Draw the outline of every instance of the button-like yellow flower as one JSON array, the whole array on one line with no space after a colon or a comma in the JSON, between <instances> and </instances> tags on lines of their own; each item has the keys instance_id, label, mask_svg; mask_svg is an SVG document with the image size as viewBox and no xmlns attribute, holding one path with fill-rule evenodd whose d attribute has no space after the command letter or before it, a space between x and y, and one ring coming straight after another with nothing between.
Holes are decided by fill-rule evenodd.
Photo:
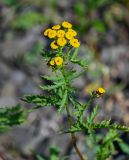
<instances>
[{"instance_id":1,"label":"button-like yellow flower","mask_svg":"<svg viewBox=\"0 0 129 160\"><path fill-rule=\"evenodd\" d=\"M57 44L62 47L66 45L67 44L67 40L64 38L62 37L57 39Z\"/></svg>"},{"instance_id":2,"label":"button-like yellow flower","mask_svg":"<svg viewBox=\"0 0 129 160\"><path fill-rule=\"evenodd\" d=\"M76 37L77 33L76 31L72 29L68 29L68 33L69 31L74 37L75 35Z\"/></svg>"},{"instance_id":3,"label":"button-like yellow flower","mask_svg":"<svg viewBox=\"0 0 129 160\"><path fill-rule=\"evenodd\" d=\"M54 30L49 30L48 35L49 38L52 39L50 38L55 38L56 36L56 31Z\"/></svg>"},{"instance_id":4,"label":"button-like yellow flower","mask_svg":"<svg viewBox=\"0 0 129 160\"><path fill-rule=\"evenodd\" d=\"M52 41L50 45L52 49L57 49L59 47L56 42L57 41L53 41L53 43Z\"/></svg>"},{"instance_id":5,"label":"button-like yellow flower","mask_svg":"<svg viewBox=\"0 0 129 160\"><path fill-rule=\"evenodd\" d=\"M63 37L64 37L65 33L65 31L63 30L58 30L57 33L57 37L60 37L58 38Z\"/></svg>"},{"instance_id":6,"label":"button-like yellow flower","mask_svg":"<svg viewBox=\"0 0 129 160\"><path fill-rule=\"evenodd\" d=\"M98 98L104 94L105 93L105 89L100 87L101 88L99 88L95 91L93 93L94 96Z\"/></svg>"},{"instance_id":7,"label":"button-like yellow flower","mask_svg":"<svg viewBox=\"0 0 129 160\"><path fill-rule=\"evenodd\" d=\"M55 65L55 61L53 57L49 62L50 65L53 66Z\"/></svg>"},{"instance_id":8,"label":"button-like yellow flower","mask_svg":"<svg viewBox=\"0 0 129 160\"><path fill-rule=\"evenodd\" d=\"M80 44L81 43L77 40L79 39L73 39L75 38L71 39L70 38L70 43L73 47L78 48L79 48Z\"/></svg>"},{"instance_id":9,"label":"button-like yellow flower","mask_svg":"<svg viewBox=\"0 0 129 160\"><path fill-rule=\"evenodd\" d=\"M51 29L49 28L44 31L44 36L48 36L49 31L51 31Z\"/></svg>"},{"instance_id":10,"label":"button-like yellow flower","mask_svg":"<svg viewBox=\"0 0 129 160\"><path fill-rule=\"evenodd\" d=\"M61 57L55 57L54 60L55 60L55 64L58 66L63 64L63 58Z\"/></svg>"},{"instance_id":11,"label":"button-like yellow flower","mask_svg":"<svg viewBox=\"0 0 129 160\"><path fill-rule=\"evenodd\" d=\"M106 93L105 92L105 89L103 88L98 88L97 93L102 94Z\"/></svg>"},{"instance_id":12,"label":"button-like yellow flower","mask_svg":"<svg viewBox=\"0 0 129 160\"><path fill-rule=\"evenodd\" d=\"M68 31L67 33L66 31L65 37L69 40L74 38L74 37L72 33Z\"/></svg>"},{"instance_id":13,"label":"button-like yellow flower","mask_svg":"<svg viewBox=\"0 0 129 160\"><path fill-rule=\"evenodd\" d=\"M52 28L52 29L57 30L61 28L61 26L59 25L54 25Z\"/></svg>"},{"instance_id":14,"label":"button-like yellow flower","mask_svg":"<svg viewBox=\"0 0 129 160\"><path fill-rule=\"evenodd\" d=\"M72 28L72 24L66 21L63 21L62 24L63 27L66 28Z\"/></svg>"}]
</instances>

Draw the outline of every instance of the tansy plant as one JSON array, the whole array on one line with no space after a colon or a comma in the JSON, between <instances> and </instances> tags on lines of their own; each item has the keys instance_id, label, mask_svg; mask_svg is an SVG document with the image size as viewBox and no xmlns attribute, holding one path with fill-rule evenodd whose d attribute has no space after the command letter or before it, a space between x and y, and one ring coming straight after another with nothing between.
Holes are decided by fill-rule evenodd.
<instances>
[{"instance_id":1,"label":"tansy plant","mask_svg":"<svg viewBox=\"0 0 129 160\"><path fill-rule=\"evenodd\" d=\"M85 59L79 58L78 53L78 48L80 47L80 43L77 37L77 32L72 28L72 24L68 22L64 21L61 25L55 25L49 28L42 32L43 35L51 40L50 45L51 50L43 50L42 56L46 63L48 69L52 71L50 76L48 75L43 75L42 78L49 81L49 85L40 85L41 90L43 90L43 94L37 95L28 95L24 96L22 100L28 103L33 103L34 107L30 110L32 111L38 108L52 106L60 113L66 111L68 120L69 126L66 131L62 131L62 133L69 133L71 136L73 146L80 160L86 160L87 153L82 153L77 145L78 138L76 136L76 132L80 132L84 131L87 136L87 142L91 141L89 147L90 147L95 160L104 160L114 153L115 149L114 142L120 143L122 140L118 137L120 137L120 130L129 131L129 128L115 123L112 123L111 120L105 120L97 122L96 117L100 108L98 105L93 106L94 99L100 98L106 93L105 89L101 86L96 90L89 94L90 98L83 103L78 101L75 97L77 93L77 89L72 85L74 80L79 77L86 73L87 69L87 63ZM25 116L23 109L20 108L20 104L10 109L9 108L1 109L0 114L4 118L0 118L0 122L1 126L7 126L14 125L18 124L22 122ZM98 135L96 133L96 129L102 129L106 129L107 133L104 137L98 138ZM74 65L78 65L80 67L80 71L76 71L74 68ZM86 112L90 106L92 105L91 112Z\"/></svg>"}]
</instances>

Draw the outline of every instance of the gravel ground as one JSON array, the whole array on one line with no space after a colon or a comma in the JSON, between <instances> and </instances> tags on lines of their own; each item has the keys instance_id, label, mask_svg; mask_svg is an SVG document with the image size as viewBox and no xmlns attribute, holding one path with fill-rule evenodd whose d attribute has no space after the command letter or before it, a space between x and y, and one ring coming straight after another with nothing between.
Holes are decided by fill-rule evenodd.
<instances>
[{"instance_id":1,"label":"gravel ground","mask_svg":"<svg viewBox=\"0 0 129 160\"><path fill-rule=\"evenodd\" d=\"M21 13L27 10L40 10L43 15L44 13L49 17L55 17L49 22L54 23L53 19L55 18L55 23L63 19L73 20L73 22L77 19L73 15L72 4L75 2L71 0L69 1L59 1L57 10L53 9L46 3L44 7L29 5L24 7L20 10L15 11L13 7L10 7L4 4L4 2L0 2L0 18L1 20L0 31L1 29L0 38L0 106L12 106L18 103L22 104L24 108L32 107L19 100L24 94L34 93L40 95L41 91L38 87L39 84L44 83L39 76L42 74L49 73L48 68L43 62L39 53L32 64L26 59L26 55L30 55L34 46L41 43L43 46L47 46L48 42L41 35L41 30L47 26L45 22L43 26L39 24L35 25L29 29L21 31L11 28L10 24L15 17L17 13ZM77 98L85 102L88 96L86 91L90 85L95 85L99 80L109 91L108 93L104 98L96 101L101 105L101 110L98 119L111 118L115 121L129 125L129 72L129 14L125 14L122 22L116 23L103 34L101 35L105 37L98 41L99 34L92 29L85 34L79 37L82 42L82 46L79 52L81 56L85 55L89 61L89 70L87 74L75 82L74 85L81 91L77 97ZM49 108L42 108L30 114L27 119L27 122L21 126L16 126L7 133L1 133L0 138L0 160L33 160L35 154L42 154L47 157L49 154L49 147L53 144L58 146L61 150L61 155L71 154L70 160L78 160L71 146L70 135L59 135L58 131L63 127L62 124L66 125L66 119L65 114L61 115L57 114L55 109ZM85 138L84 134L79 134L80 140L78 144L81 148L82 152L88 151L88 148L84 148ZM94 52L94 56L88 57L88 52L89 48ZM96 68L100 75L93 76ZM119 155L119 160L124 160L123 155ZM124 7L120 10L123 14ZM91 156L91 160L93 160L92 154ZM127 8L126 11L128 13ZM129 137L125 136L129 139Z\"/></svg>"}]
</instances>

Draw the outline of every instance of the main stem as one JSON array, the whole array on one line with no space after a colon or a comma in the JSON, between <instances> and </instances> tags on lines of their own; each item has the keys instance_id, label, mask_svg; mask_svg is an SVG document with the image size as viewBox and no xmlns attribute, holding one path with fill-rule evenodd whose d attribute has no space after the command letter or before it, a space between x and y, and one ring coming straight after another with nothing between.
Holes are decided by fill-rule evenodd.
<instances>
[{"instance_id":1,"label":"main stem","mask_svg":"<svg viewBox=\"0 0 129 160\"><path fill-rule=\"evenodd\" d=\"M81 160L85 160L82 155L78 147L77 146L76 141L77 143L77 139L74 133L71 133L72 140L73 146L80 159ZM71 128L73 125L72 118L69 110L68 103L68 99L67 97L66 104L66 112L67 110L68 120ZM62 66L62 71L61 71L65 81L66 85L66 89L68 90L67 83L67 76L66 78L65 73L64 66Z\"/></svg>"},{"instance_id":2,"label":"main stem","mask_svg":"<svg viewBox=\"0 0 129 160\"><path fill-rule=\"evenodd\" d=\"M77 141L76 137L74 133L71 133L72 140L73 146L76 152L80 158L80 160L84 160L84 159L78 147L77 146L76 141ZM68 106L68 102L66 105L66 109L68 117L68 120L69 122L71 128L73 124L71 114L70 116L70 112Z\"/></svg>"}]
</instances>

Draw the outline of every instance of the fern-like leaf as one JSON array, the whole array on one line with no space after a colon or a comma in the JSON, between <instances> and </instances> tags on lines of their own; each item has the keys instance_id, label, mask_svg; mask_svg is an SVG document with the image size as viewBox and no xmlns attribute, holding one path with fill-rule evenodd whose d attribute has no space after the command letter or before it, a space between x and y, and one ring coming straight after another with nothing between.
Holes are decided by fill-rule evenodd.
<instances>
[{"instance_id":1,"label":"fern-like leaf","mask_svg":"<svg viewBox=\"0 0 129 160\"><path fill-rule=\"evenodd\" d=\"M94 123L92 127L95 129L98 128L103 128L114 129L126 131L129 131L129 127L123 125L117 124L116 123L110 124L111 121L110 120L108 121L104 120L106 121L103 121L99 123Z\"/></svg>"},{"instance_id":2,"label":"fern-like leaf","mask_svg":"<svg viewBox=\"0 0 129 160\"><path fill-rule=\"evenodd\" d=\"M23 97L22 100L28 103L32 103L36 105L37 106L35 106L30 110L28 111L33 111L33 110L46 106L44 107L49 106L53 106L58 105L59 101L59 98L55 96L57 95L50 96L38 95L37 95L27 95Z\"/></svg>"},{"instance_id":3,"label":"fern-like leaf","mask_svg":"<svg viewBox=\"0 0 129 160\"><path fill-rule=\"evenodd\" d=\"M43 49L41 53L41 55L44 59L48 61L51 57L53 57L57 54L56 51L50 50L52 51L44 49Z\"/></svg>"},{"instance_id":4,"label":"fern-like leaf","mask_svg":"<svg viewBox=\"0 0 129 160\"><path fill-rule=\"evenodd\" d=\"M91 115L90 113L87 117L87 122L91 124L93 123L95 118L97 114L99 109L98 105L97 105L93 108L93 112L92 110Z\"/></svg>"},{"instance_id":5,"label":"fern-like leaf","mask_svg":"<svg viewBox=\"0 0 129 160\"><path fill-rule=\"evenodd\" d=\"M61 83L58 83L54 85L49 85L41 86L39 87L43 90L53 90L60 87L65 83L63 82L59 82Z\"/></svg>"},{"instance_id":6,"label":"fern-like leaf","mask_svg":"<svg viewBox=\"0 0 129 160\"><path fill-rule=\"evenodd\" d=\"M70 133L79 132L83 130L88 131L89 127L91 127L89 128L93 130L98 129L103 129L101 128L106 129L114 129L121 130L129 132L129 127L122 125L114 123L112 125L110 120L104 120L104 121L97 123L87 124L89 123L84 123L78 124L78 123L72 127L72 128L67 131L64 132L66 133Z\"/></svg>"},{"instance_id":7,"label":"fern-like leaf","mask_svg":"<svg viewBox=\"0 0 129 160\"><path fill-rule=\"evenodd\" d=\"M66 101L68 96L67 90L65 90L64 94L59 107L58 111L61 112L65 106Z\"/></svg>"},{"instance_id":8,"label":"fern-like leaf","mask_svg":"<svg viewBox=\"0 0 129 160\"><path fill-rule=\"evenodd\" d=\"M60 76L50 76L44 75L46 76L40 76L43 78L47 80L56 81L60 81L61 80L62 82L63 78L60 74Z\"/></svg>"},{"instance_id":9,"label":"fern-like leaf","mask_svg":"<svg viewBox=\"0 0 129 160\"><path fill-rule=\"evenodd\" d=\"M18 104L18 105L10 107L4 107L0 108L0 131L5 129L11 126L17 125L23 123L25 119L25 115L22 109L21 108L20 104Z\"/></svg>"}]
</instances>

